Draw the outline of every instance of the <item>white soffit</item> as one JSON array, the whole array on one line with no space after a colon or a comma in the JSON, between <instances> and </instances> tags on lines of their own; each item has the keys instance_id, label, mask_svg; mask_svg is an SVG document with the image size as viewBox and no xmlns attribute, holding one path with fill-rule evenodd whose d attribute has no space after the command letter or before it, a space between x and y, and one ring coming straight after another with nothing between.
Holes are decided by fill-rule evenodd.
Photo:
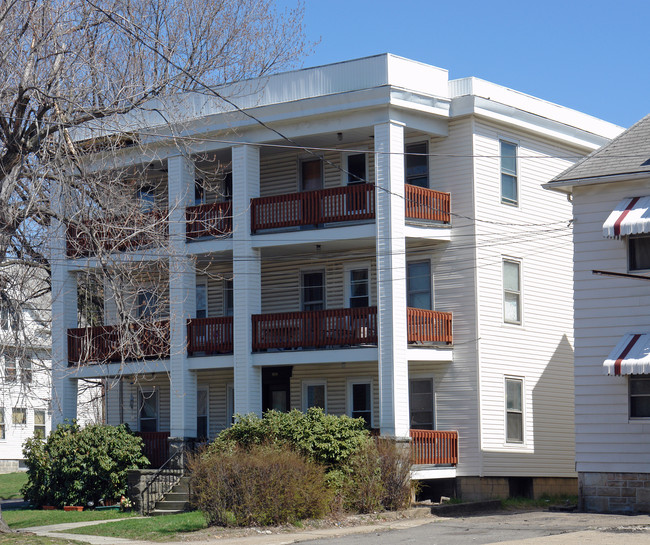
<instances>
[{"instance_id":1,"label":"white soffit","mask_svg":"<svg viewBox=\"0 0 650 545\"><path fill-rule=\"evenodd\" d=\"M604 367L608 375L650 374L650 334L635 334L629 333L624 335L604 362Z\"/></svg>"},{"instance_id":2,"label":"white soffit","mask_svg":"<svg viewBox=\"0 0 650 545\"><path fill-rule=\"evenodd\" d=\"M642 197L631 197L623 199L615 208L611 213L603 225L603 236L609 238L615 238L622 236L640 234L650 234L650 196Z\"/></svg>"}]
</instances>

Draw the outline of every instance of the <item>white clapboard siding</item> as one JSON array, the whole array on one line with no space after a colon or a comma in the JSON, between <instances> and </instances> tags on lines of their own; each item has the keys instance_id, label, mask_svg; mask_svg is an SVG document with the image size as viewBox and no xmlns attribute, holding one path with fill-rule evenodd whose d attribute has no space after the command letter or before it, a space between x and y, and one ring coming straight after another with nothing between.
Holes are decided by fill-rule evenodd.
<instances>
[{"instance_id":1,"label":"white clapboard siding","mask_svg":"<svg viewBox=\"0 0 650 545\"><path fill-rule=\"evenodd\" d=\"M648 281L595 275L591 271L595 269L627 273L626 239L605 239L602 234L602 224L620 200L626 197L650 195L650 179L634 182L620 182L575 188L573 196L575 223L575 384L576 438L576 467L579 472L611 472L611 463L616 460L616 472L647 472L650 461L650 419L631 420L629 416L628 377L606 376L602 364L623 335L629 332L639 333L650 332L650 293Z\"/></svg>"},{"instance_id":2,"label":"white clapboard siding","mask_svg":"<svg viewBox=\"0 0 650 545\"><path fill-rule=\"evenodd\" d=\"M141 391L149 392L154 388L158 393L158 431L170 431L170 391L168 375L161 373L152 375L148 374L137 377L125 377L121 379L123 391L122 395L123 401L123 407L122 414L120 414L120 379L108 379L106 390L106 401L107 421L108 425L117 425L121 423L127 423L132 430L139 430L139 403Z\"/></svg>"},{"instance_id":3,"label":"white clapboard siding","mask_svg":"<svg viewBox=\"0 0 650 545\"><path fill-rule=\"evenodd\" d=\"M214 370L197 372L197 384L201 387L207 387L209 408L208 421L209 437L214 438L221 431L230 425L230 423L227 418L227 386L233 384L233 373L232 369L216 369Z\"/></svg>"},{"instance_id":4,"label":"white clapboard siding","mask_svg":"<svg viewBox=\"0 0 650 545\"><path fill-rule=\"evenodd\" d=\"M574 442L572 360L572 286L571 269L572 253L570 221L572 217L571 206L564 195L544 190L541 185L569 166L568 156L575 155L574 150L558 147L521 133L513 133L499 126L476 121L474 134L476 219L476 270L479 314L478 334L480 377L481 434L484 475L574 476ZM505 437L505 376L521 377L524 382L524 444L507 443ZM502 266L504 257L521 261L522 325L504 324ZM500 139L516 143L518 147L518 165L519 205L513 206L500 203Z\"/></svg>"}]
</instances>

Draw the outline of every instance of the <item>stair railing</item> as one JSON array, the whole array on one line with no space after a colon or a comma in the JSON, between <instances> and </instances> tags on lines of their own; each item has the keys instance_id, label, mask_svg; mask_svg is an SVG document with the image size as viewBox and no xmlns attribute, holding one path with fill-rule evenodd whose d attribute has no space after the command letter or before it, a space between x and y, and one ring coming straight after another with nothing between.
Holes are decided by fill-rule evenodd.
<instances>
[{"instance_id":1,"label":"stair railing","mask_svg":"<svg viewBox=\"0 0 650 545\"><path fill-rule=\"evenodd\" d=\"M171 456L165 462L156 473L143 490L140 495L141 500L140 505L140 512L145 515L149 515L155 507L156 503L162 499L186 474L185 466L183 458L187 456L188 452L183 449L177 451Z\"/></svg>"}]
</instances>

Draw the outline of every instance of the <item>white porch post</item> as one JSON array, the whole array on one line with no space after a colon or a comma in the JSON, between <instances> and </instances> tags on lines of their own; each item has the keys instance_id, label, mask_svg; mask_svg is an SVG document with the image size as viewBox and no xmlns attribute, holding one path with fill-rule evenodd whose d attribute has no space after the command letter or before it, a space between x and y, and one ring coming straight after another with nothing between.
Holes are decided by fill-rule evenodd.
<instances>
[{"instance_id":1,"label":"white porch post","mask_svg":"<svg viewBox=\"0 0 650 545\"><path fill-rule=\"evenodd\" d=\"M193 261L187 254L185 236L185 207L193 205L195 176L193 162L188 157L178 155L168 159L168 191L170 212L169 217L170 256L169 267L170 333L170 440L182 443L185 439L196 438L197 432L196 401L196 374L188 369L187 360L187 320L195 315L195 269Z\"/></svg>"},{"instance_id":2,"label":"white porch post","mask_svg":"<svg viewBox=\"0 0 650 545\"><path fill-rule=\"evenodd\" d=\"M405 204L404 199L404 126L399 123L390 121L374 127L376 158L375 162L376 176L377 243L376 247L378 295L380 427L382 434L399 438L409 437L408 375L406 301L406 269L404 223Z\"/></svg>"},{"instance_id":3,"label":"white porch post","mask_svg":"<svg viewBox=\"0 0 650 545\"><path fill-rule=\"evenodd\" d=\"M260 184L259 148L248 145L242 145L232 148L233 181L233 250L234 342L234 403L235 413L244 414L253 413L262 415L261 369L252 366L252 315L261 313L261 260L259 250L252 249L251 228L250 198L258 197Z\"/></svg>"}]
</instances>

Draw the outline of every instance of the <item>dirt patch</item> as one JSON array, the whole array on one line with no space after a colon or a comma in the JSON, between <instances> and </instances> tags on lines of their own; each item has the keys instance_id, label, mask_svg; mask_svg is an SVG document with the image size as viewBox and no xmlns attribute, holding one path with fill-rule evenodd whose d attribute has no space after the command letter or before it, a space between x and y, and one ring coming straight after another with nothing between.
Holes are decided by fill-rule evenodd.
<instances>
[{"instance_id":1,"label":"dirt patch","mask_svg":"<svg viewBox=\"0 0 650 545\"><path fill-rule=\"evenodd\" d=\"M304 520L296 525L287 524L278 526L235 528L212 527L191 533L177 535L178 539L186 542L205 540L209 538L214 539L221 539L260 535L285 534L330 528L345 528L359 526L365 526L395 521L417 518L430 517L430 506L429 509L423 508L413 508L403 511L374 513L359 515L339 515L317 520Z\"/></svg>"}]
</instances>

